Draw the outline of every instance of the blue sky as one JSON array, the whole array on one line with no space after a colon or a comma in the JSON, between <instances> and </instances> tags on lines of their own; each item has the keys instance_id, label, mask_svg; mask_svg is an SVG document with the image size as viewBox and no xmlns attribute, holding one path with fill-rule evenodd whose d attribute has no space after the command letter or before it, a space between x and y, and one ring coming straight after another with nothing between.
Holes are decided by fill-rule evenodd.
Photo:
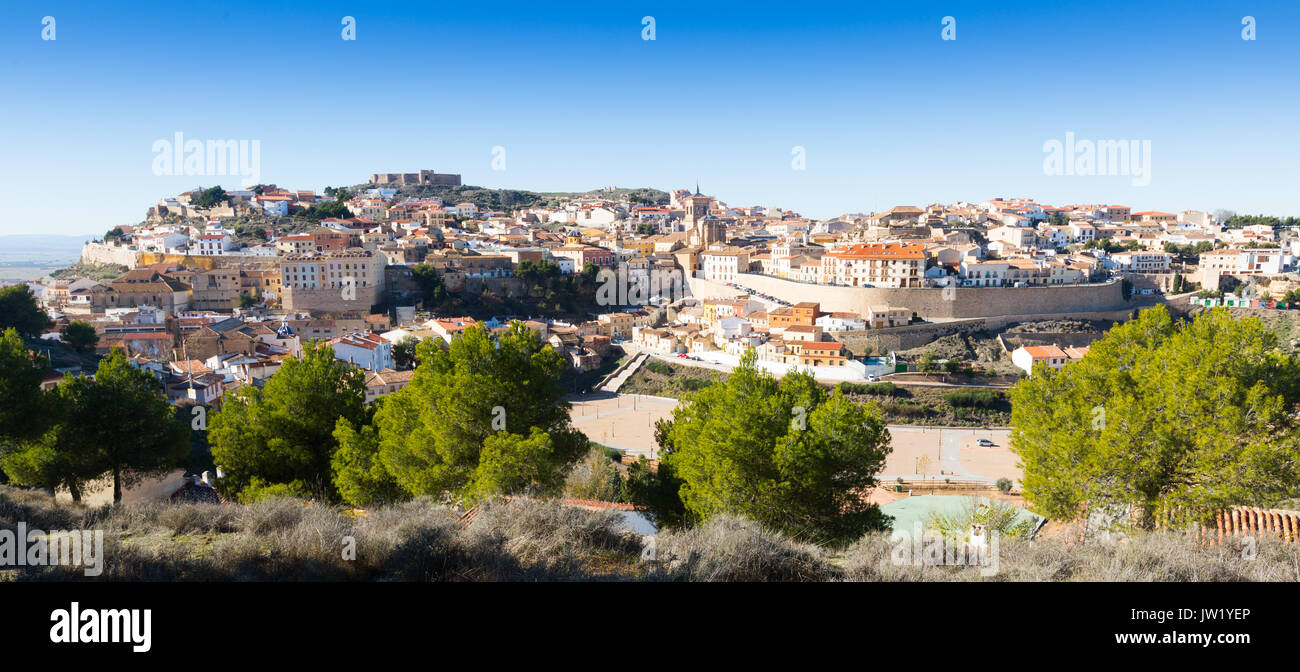
<instances>
[{"instance_id":1,"label":"blue sky","mask_svg":"<svg viewBox=\"0 0 1300 672\"><path fill-rule=\"evenodd\" d=\"M1219 3L1034 2L772 3L527 3L343 2L277 3L230 1L206 9L165 2L106 3L10 0L0 10L0 233L100 233L114 225L136 223L158 198L202 185L238 186L238 176L155 176L153 142L182 131L187 139L260 140L260 180L298 189L359 183L372 173L430 169L462 173L466 184L539 190L583 190L605 186L700 187L731 204L780 206L818 217L911 204L1027 195L1045 203L1108 202L1158 210L1217 209L1300 216L1300 86L1300 3L1287 2ZM1045 176L1043 144L1069 132L1081 139L1151 140L1151 184L1135 187L1128 176ZM343 16L356 17L356 41L341 40ZM1242 16L1255 16L1257 40L1242 40ZM944 16L956 18L956 41L941 40ZM655 17L656 40L642 40L642 16ZM44 16L55 17L55 41L41 40ZM493 147L505 147L505 171L492 170ZM806 150L806 171L790 167L795 146Z\"/></svg>"}]
</instances>

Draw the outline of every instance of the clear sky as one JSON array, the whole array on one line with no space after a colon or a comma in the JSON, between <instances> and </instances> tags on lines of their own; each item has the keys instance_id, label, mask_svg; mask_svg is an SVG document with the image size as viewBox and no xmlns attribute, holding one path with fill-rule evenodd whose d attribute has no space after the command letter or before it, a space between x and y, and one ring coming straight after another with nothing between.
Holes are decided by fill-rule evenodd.
<instances>
[{"instance_id":1,"label":"clear sky","mask_svg":"<svg viewBox=\"0 0 1300 672\"><path fill-rule=\"evenodd\" d=\"M362 182L373 172L462 172L466 184L548 191L584 190L605 186L700 187L732 205L776 205L818 217L907 205L1029 195L1043 203L1104 202L1169 211L1224 208L1253 213L1300 215L1300 39L1300 2L900 2L894 3L518 2L318 2L125 3L6 0L0 11L0 233L101 233L112 226L137 222L158 198L198 186L239 187L238 176L154 175L154 142L181 132L186 138L259 140L261 181L307 190ZM1128 176L1046 175L1044 144L1069 132L1084 140L1150 140L1150 184L1136 187ZM1257 40L1242 40L1242 17L1254 16ZM342 40L343 16L356 17L356 40ZM655 41L642 40L644 15L655 17ZM956 40L942 40L945 16L955 18ZM493 170L493 147L505 147L505 170ZM805 171L791 168L795 146L805 148ZM54 16L54 40L41 39L45 16Z\"/></svg>"}]
</instances>

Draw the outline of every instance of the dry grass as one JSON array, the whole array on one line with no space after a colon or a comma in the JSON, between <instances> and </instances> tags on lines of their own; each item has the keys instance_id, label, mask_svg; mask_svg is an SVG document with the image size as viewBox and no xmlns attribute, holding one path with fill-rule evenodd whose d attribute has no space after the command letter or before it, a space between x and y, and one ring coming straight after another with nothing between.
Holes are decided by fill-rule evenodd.
<instances>
[{"instance_id":1,"label":"dry grass","mask_svg":"<svg viewBox=\"0 0 1300 672\"><path fill-rule=\"evenodd\" d=\"M1064 536L1023 540L1003 538L999 544L997 573L988 577L982 576L979 566L930 566L895 562L891 554L897 546L885 535L869 535L847 550L842 561L846 579L857 581L991 581L1046 582L1050 581L1187 582L1300 581L1300 544L1284 542L1275 538L1259 538L1254 547L1254 558L1247 557L1247 548L1241 539L1233 539L1221 546L1201 546L1187 535L1175 533L1148 533L1113 542L1090 541L1082 543Z\"/></svg>"},{"instance_id":2,"label":"dry grass","mask_svg":"<svg viewBox=\"0 0 1300 672\"><path fill-rule=\"evenodd\" d=\"M292 499L272 499L248 505L165 504L157 503L95 508L61 504L41 493L0 486L0 529L14 529L19 521L41 530L103 529L105 573L95 580L138 581L568 581L615 580L682 581L1153 581L1300 581L1300 544L1261 537L1249 559L1240 539L1208 548L1176 533L1140 534L1120 541L1080 543L1065 535L1027 541L1002 539L997 574L986 578L974 566L929 566L894 562L895 545L885 535L868 535L838 555L814 545L798 543L744 519L721 516L693 529L661 532L654 540L654 562L642 561L642 539L621 529L617 512L587 510L522 499L485 504L467 525L459 513L427 498L361 513ZM79 567L0 569L0 580L87 580Z\"/></svg>"},{"instance_id":3,"label":"dry grass","mask_svg":"<svg viewBox=\"0 0 1300 672\"><path fill-rule=\"evenodd\" d=\"M837 578L839 572L827 560L827 552L816 546L797 543L777 533L768 531L752 521L721 515L696 528L658 535L656 546L657 571L654 578L678 581L745 581L825 581Z\"/></svg>"}]
</instances>

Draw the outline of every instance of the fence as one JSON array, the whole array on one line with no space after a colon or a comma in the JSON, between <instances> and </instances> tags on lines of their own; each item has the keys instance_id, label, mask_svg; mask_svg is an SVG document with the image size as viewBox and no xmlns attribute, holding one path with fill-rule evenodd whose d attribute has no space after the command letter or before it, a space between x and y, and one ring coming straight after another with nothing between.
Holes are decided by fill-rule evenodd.
<instances>
[{"instance_id":1,"label":"fence","mask_svg":"<svg viewBox=\"0 0 1300 672\"><path fill-rule=\"evenodd\" d=\"M1238 535L1255 536L1270 534L1277 536L1288 542L1295 541L1300 534L1300 511L1273 509L1264 509L1257 507L1243 507L1239 506L1220 511L1213 516L1214 527L1204 524L1200 525L1199 530L1193 529L1199 540L1210 545L1220 545L1225 537ZM1156 519L1156 529L1172 529L1167 516Z\"/></svg>"}]
</instances>

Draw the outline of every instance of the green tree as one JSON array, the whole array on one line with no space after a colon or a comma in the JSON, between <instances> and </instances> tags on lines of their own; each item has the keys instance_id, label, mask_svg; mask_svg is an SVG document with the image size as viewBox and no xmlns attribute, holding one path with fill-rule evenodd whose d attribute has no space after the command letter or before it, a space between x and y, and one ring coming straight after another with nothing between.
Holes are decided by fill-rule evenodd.
<instances>
[{"instance_id":1,"label":"green tree","mask_svg":"<svg viewBox=\"0 0 1300 672\"><path fill-rule=\"evenodd\" d=\"M447 293L439 272L434 266L427 264L417 264L411 268L413 279L420 289L424 307L429 310L443 303L447 298Z\"/></svg>"},{"instance_id":2,"label":"green tree","mask_svg":"<svg viewBox=\"0 0 1300 672\"><path fill-rule=\"evenodd\" d=\"M1012 388L1012 447L1024 465L1024 494L1040 514L1066 521L1080 516L1085 507L1111 513L1130 513L1132 523L1149 529L1161 515L1180 522L1203 521L1216 510L1233 505L1269 505L1293 492L1300 477L1300 439L1293 416L1300 393L1300 369L1295 358L1278 350L1276 337L1256 319L1236 320L1223 308L1203 312L1189 323L1176 323L1163 306L1156 306L1095 342L1083 360L1055 371L1042 367Z\"/></svg>"},{"instance_id":3,"label":"green tree","mask_svg":"<svg viewBox=\"0 0 1300 672\"><path fill-rule=\"evenodd\" d=\"M866 498L890 451L888 431L875 405L857 405L837 390L829 394L807 373L792 373L779 380L759 370L752 349L726 381L685 396L674 412L671 433L672 451L664 460L683 482L680 492L687 511L703 520L721 513L739 514L802 539L834 545L845 544L866 532L886 528L888 518Z\"/></svg>"},{"instance_id":4,"label":"green tree","mask_svg":"<svg viewBox=\"0 0 1300 672\"><path fill-rule=\"evenodd\" d=\"M319 221L323 219L332 218L348 219L353 217L352 213L347 207L345 202L341 200L335 200L318 203L295 214L296 217L313 221Z\"/></svg>"},{"instance_id":5,"label":"green tree","mask_svg":"<svg viewBox=\"0 0 1300 672\"><path fill-rule=\"evenodd\" d=\"M43 433L47 427L48 413L46 396L40 386L49 369L48 361L43 357L32 354L15 329L7 328L0 337L0 442L32 439Z\"/></svg>"},{"instance_id":6,"label":"green tree","mask_svg":"<svg viewBox=\"0 0 1300 672\"><path fill-rule=\"evenodd\" d=\"M412 336L408 336L395 343L392 347L392 354L397 368L402 369L408 369L414 366L416 362L416 351L420 340Z\"/></svg>"},{"instance_id":7,"label":"green tree","mask_svg":"<svg viewBox=\"0 0 1300 672\"><path fill-rule=\"evenodd\" d=\"M334 357L330 345L312 342L304 347L301 359L288 358L262 389L249 385L225 397L222 408L210 417L208 435L214 460L226 474L221 485L237 496L258 477L266 484L298 484L313 495L330 500L337 499L333 481L332 462L338 443L334 433L340 417L357 427L364 421L364 372Z\"/></svg>"},{"instance_id":8,"label":"green tree","mask_svg":"<svg viewBox=\"0 0 1300 672\"><path fill-rule=\"evenodd\" d=\"M629 466L628 475L624 488L624 497L627 502L641 507L652 521L661 528L678 528L694 520L687 510L680 494L683 483L664 458L674 452L671 435L673 423L671 419L658 419L655 424L655 440L659 447L660 459L657 469L643 456L635 463Z\"/></svg>"},{"instance_id":9,"label":"green tree","mask_svg":"<svg viewBox=\"0 0 1300 672\"><path fill-rule=\"evenodd\" d=\"M161 396L159 382L148 372L133 366L122 349L114 349L109 356L100 361L93 383L85 378L74 378L60 386L60 393L66 388L70 391L62 397L70 402L62 426L71 441L87 444L86 452L92 456L94 464L112 475L115 503L120 503L124 489L146 477L161 476L177 466L189 451L188 427L176 421L172 406Z\"/></svg>"},{"instance_id":10,"label":"green tree","mask_svg":"<svg viewBox=\"0 0 1300 672\"><path fill-rule=\"evenodd\" d=\"M146 477L162 475L176 467L189 451L188 427L177 421L171 405L160 396L158 382L151 374L132 365L122 350L115 350L100 362L94 377L67 377L57 388L54 426L40 438L6 460L5 469L18 483L49 488L66 487L79 502L86 482L111 475L115 502L121 502L123 490Z\"/></svg>"},{"instance_id":11,"label":"green tree","mask_svg":"<svg viewBox=\"0 0 1300 672\"><path fill-rule=\"evenodd\" d=\"M239 296L239 308L243 309L247 309L256 305L257 303L257 298L246 292L241 292Z\"/></svg>"},{"instance_id":12,"label":"green tree","mask_svg":"<svg viewBox=\"0 0 1300 672\"><path fill-rule=\"evenodd\" d=\"M564 359L523 323L513 322L495 343L484 327L469 327L445 350L429 339L418 346L419 365L410 385L388 397L375 415L382 463L408 494L441 496L450 493L473 501L495 494L533 490L543 494L558 494L569 466L588 450L587 438L571 426L560 377L565 365Z\"/></svg>"},{"instance_id":13,"label":"green tree","mask_svg":"<svg viewBox=\"0 0 1300 672\"><path fill-rule=\"evenodd\" d=\"M342 417L337 420L334 435L339 447L332 457L332 466L335 487L344 501L354 506L365 507L401 501L409 498L379 459L379 447L378 432L375 426L366 423L358 428Z\"/></svg>"},{"instance_id":14,"label":"green tree","mask_svg":"<svg viewBox=\"0 0 1300 672\"><path fill-rule=\"evenodd\" d=\"M27 284L18 284L0 288L0 330L15 329L20 336L31 338L37 337L45 330L51 327L53 323L39 305Z\"/></svg>"},{"instance_id":15,"label":"green tree","mask_svg":"<svg viewBox=\"0 0 1300 672\"><path fill-rule=\"evenodd\" d=\"M219 186L214 186L209 188L200 190L191 200L191 204L197 208L210 208L228 200L227 194L223 188Z\"/></svg>"},{"instance_id":16,"label":"green tree","mask_svg":"<svg viewBox=\"0 0 1300 672\"><path fill-rule=\"evenodd\" d=\"M93 325L88 322L78 320L70 322L61 332L61 339L77 352L84 353L94 353L98 343L98 335Z\"/></svg>"}]
</instances>

